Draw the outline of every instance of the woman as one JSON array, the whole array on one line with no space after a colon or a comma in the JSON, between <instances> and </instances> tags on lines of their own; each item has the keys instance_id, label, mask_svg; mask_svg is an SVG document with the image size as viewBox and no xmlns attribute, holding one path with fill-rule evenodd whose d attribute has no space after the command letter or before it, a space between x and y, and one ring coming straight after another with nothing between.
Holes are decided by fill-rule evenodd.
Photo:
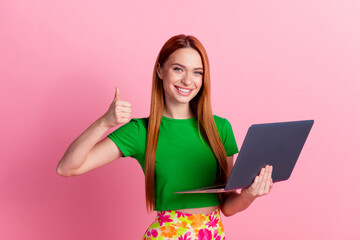
<instances>
[{"instance_id":1,"label":"woman","mask_svg":"<svg viewBox=\"0 0 360 240\"><path fill-rule=\"evenodd\" d=\"M107 112L96 121L70 145L57 167L57 174L64 176L72 176L81 174L111 162L120 157L130 156L137 159L145 173L146 197L147 210L157 210L157 216L155 220L145 232L143 239L178 239L182 240L207 239L226 239L220 217L219 210L227 217L245 209L258 197L270 192L273 185L271 176L272 166L264 167L251 186L242 190L240 194L233 192L220 195L208 193L196 194L175 194L174 192L202 187L225 182L233 165L233 156L238 150L230 123L225 119L212 114L210 99L210 88L209 65L206 52L199 40L192 36L178 35L169 39L162 48L154 65L150 118L131 119L131 103L120 100L118 87L114 99ZM107 130L120 124L125 124L100 141Z\"/></svg>"}]
</instances>

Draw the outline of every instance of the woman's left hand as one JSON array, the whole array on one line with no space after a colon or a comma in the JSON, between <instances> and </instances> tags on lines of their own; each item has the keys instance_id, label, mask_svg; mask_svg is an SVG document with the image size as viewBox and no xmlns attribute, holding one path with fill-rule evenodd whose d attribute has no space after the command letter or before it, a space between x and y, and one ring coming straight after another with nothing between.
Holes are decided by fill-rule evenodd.
<instances>
[{"instance_id":1,"label":"woman's left hand","mask_svg":"<svg viewBox=\"0 0 360 240\"><path fill-rule=\"evenodd\" d=\"M273 167L268 165L265 166L265 167L261 169L260 173L255 179L253 183L248 188L242 189L241 193L242 197L246 198L247 200L252 201L256 199L257 197L265 195L269 193L273 187L272 174Z\"/></svg>"}]
</instances>

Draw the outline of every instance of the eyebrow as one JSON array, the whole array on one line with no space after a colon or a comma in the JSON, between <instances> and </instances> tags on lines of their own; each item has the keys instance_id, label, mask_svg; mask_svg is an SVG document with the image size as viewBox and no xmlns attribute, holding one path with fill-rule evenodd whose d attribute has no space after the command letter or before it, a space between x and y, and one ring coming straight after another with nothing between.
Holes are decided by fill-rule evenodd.
<instances>
[{"instance_id":1,"label":"eyebrow","mask_svg":"<svg viewBox=\"0 0 360 240\"><path fill-rule=\"evenodd\" d=\"M183 65L178 63L174 63L170 66L177 65L178 65L184 68L187 68ZM203 68L201 67L197 67L199 68L194 68L194 70L203 70Z\"/></svg>"}]
</instances>

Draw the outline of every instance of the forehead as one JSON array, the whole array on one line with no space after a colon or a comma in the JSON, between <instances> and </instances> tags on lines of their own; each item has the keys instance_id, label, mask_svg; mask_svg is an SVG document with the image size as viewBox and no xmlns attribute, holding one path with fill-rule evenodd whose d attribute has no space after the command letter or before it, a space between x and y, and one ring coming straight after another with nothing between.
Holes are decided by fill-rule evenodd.
<instances>
[{"instance_id":1,"label":"forehead","mask_svg":"<svg viewBox=\"0 0 360 240\"><path fill-rule=\"evenodd\" d=\"M171 54L167 60L165 65L168 64L172 65L170 64L178 63L183 65L189 68L198 68L203 67L203 66L200 54L195 49L191 48L180 48L175 51Z\"/></svg>"}]
</instances>

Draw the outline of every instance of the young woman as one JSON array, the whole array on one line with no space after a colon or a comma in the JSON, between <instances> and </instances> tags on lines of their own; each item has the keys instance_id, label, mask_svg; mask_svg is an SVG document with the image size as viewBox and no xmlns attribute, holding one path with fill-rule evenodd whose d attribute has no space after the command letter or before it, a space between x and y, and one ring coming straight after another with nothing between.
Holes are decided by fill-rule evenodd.
<instances>
[{"instance_id":1,"label":"young woman","mask_svg":"<svg viewBox=\"0 0 360 240\"><path fill-rule=\"evenodd\" d=\"M240 194L233 192L220 195L208 193L194 194L177 194L173 192L208 186L219 183L225 183L233 165L233 156L238 150L230 123L225 119L212 114L210 98L210 87L209 64L206 52L199 40L192 36L178 35L169 39L162 48L157 58L154 68L150 114L148 118L131 119L131 103L120 100L118 87L108 111L97 120L71 144L58 164L57 173L63 176L72 176L81 174L111 162L121 157L130 156L137 159L145 173L146 197L147 210L157 210L157 216L155 220L145 232L143 239L177 239L181 240L210 239L223 240L225 236L219 212L221 210L225 216L230 216L245 209L258 197L269 193L273 185L271 165L263 168L250 187L242 190ZM124 124L101 141L99 141L107 130L120 124Z\"/></svg>"}]
</instances>

